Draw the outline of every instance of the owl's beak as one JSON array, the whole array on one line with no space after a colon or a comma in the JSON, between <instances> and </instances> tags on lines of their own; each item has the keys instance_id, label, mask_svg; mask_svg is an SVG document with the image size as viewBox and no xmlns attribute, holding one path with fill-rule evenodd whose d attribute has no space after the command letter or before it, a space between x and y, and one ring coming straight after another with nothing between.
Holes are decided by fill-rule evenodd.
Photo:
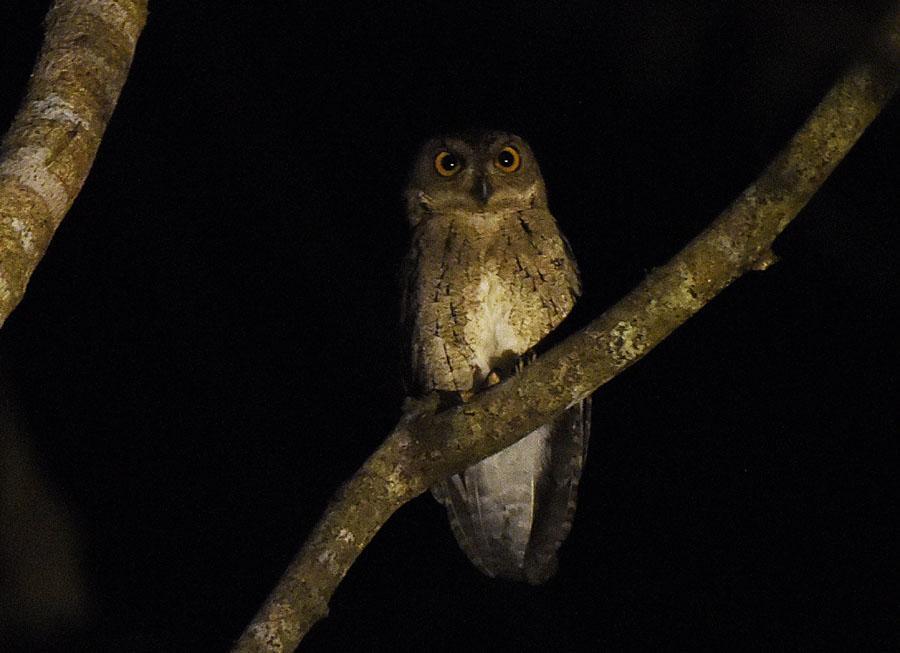
<instances>
[{"instance_id":1,"label":"owl's beak","mask_svg":"<svg viewBox=\"0 0 900 653\"><path fill-rule=\"evenodd\" d=\"M486 176L481 175L476 180L473 189L473 194L478 202L483 206L487 204L488 200L492 194L493 190Z\"/></svg>"}]
</instances>

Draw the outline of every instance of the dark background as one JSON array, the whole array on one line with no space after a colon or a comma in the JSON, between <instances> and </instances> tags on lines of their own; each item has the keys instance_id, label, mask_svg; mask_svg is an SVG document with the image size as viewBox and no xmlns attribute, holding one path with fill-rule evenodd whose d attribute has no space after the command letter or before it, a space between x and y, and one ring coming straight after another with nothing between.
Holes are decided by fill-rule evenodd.
<instances>
[{"instance_id":1,"label":"dark background","mask_svg":"<svg viewBox=\"0 0 900 653\"><path fill-rule=\"evenodd\" d=\"M154 3L130 76L89 179L0 337L1 363L18 397L39 460L78 520L94 607L90 623L66 636L65 650L225 650L251 617L335 491L397 422L401 401L396 270L407 239L400 194L412 154L424 138L459 127L484 126L517 131L534 145L547 182L552 208L584 271L585 295L564 330L583 325L681 248L747 185L799 126L875 22L884 2L548 3L534 9L515 3L466 7L453 3L317 7L299 3ZM762 648L893 648L898 644L897 603L887 592L897 579L895 367L895 245L887 236L898 216L900 108L896 102L884 112L774 248L783 260L770 271L743 277L642 361L595 394L593 436L574 529L562 551L559 575L539 588L481 577L457 548L440 507L427 495L399 510L355 564L331 601L331 615L308 635L304 650L581 650L708 645ZM4 2L0 11L0 123L10 123L40 44L45 2Z\"/></svg>"}]
</instances>

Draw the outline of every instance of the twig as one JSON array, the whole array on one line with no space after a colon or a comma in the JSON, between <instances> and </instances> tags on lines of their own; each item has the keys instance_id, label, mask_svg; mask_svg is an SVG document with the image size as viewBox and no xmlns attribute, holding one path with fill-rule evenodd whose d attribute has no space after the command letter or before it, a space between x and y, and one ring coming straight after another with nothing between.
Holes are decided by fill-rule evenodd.
<instances>
[{"instance_id":1,"label":"twig","mask_svg":"<svg viewBox=\"0 0 900 653\"><path fill-rule=\"evenodd\" d=\"M46 31L43 46L33 71L26 97L0 147L0 327L21 300L29 278L46 250L52 236L80 190L89 172L104 132L129 71L137 40L147 17L147 0L55 0L45 19Z\"/></svg>"}]
</instances>

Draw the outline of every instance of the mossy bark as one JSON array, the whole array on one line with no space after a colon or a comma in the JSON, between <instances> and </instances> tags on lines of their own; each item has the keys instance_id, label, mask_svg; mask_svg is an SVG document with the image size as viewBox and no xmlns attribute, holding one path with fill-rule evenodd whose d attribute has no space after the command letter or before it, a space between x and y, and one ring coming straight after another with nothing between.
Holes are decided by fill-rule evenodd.
<instances>
[{"instance_id":1,"label":"mossy bark","mask_svg":"<svg viewBox=\"0 0 900 653\"><path fill-rule=\"evenodd\" d=\"M45 38L22 105L0 146L0 327L22 298L29 278L46 250L50 240L84 183L128 73L137 40L147 17L147 0L56 0L45 18Z\"/></svg>"},{"instance_id":2,"label":"mossy bark","mask_svg":"<svg viewBox=\"0 0 900 653\"><path fill-rule=\"evenodd\" d=\"M324 515L280 581L235 646L235 651L292 651L316 621L327 614L327 601L357 556L396 509L438 481L506 447L589 394L642 357L737 278L749 270L766 268L775 260L770 249L775 238L800 211L881 110L896 89L900 75L900 3L887 18L885 28L861 58L841 76L796 135L756 181L739 196L715 221L666 265L652 272L647 279L612 308L509 380L482 393L465 404L433 415L427 409L408 413L383 444L333 498Z\"/></svg>"}]
</instances>

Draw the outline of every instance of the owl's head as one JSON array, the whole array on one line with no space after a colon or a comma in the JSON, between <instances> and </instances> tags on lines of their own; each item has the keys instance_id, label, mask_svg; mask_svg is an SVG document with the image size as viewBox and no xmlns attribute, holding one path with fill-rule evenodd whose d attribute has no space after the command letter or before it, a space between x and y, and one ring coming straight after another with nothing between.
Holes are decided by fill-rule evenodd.
<instances>
[{"instance_id":1,"label":"owl's head","mask_svg":"<svg viewBox=\"0 0 900 653\"><path fill-rule=\"evenodd\" d=\"M521 210L536 207L546 207L546 192L542 176L531 149L523 139L513 134L502 132L480 132L434 138L423 145L415 161L405 195L409 222L413 227L428 215L458 212L482 214Z\"/></svg>"}]
</instances>

